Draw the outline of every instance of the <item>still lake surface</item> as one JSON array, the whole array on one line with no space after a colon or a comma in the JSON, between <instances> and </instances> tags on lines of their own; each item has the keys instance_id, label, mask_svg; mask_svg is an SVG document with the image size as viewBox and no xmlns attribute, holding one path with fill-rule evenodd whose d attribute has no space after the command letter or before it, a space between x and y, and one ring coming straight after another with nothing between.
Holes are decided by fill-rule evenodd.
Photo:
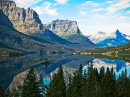
<instances>
[{"instance_id":1,"label":"still lake surface","mask_svg":"<svg viewBox=\"0 0 130 97\"><path fill-rule=\"evenodd\" d=\"M5 88L9 87L11 89L17 88L17 86L19 86L22 84L23 80L25 77L29 68L32 66L33 66L37 75L37 78L40 79L41 77L44 78L44 82L47 84L49 79L50 80L51 80L53 75L56 71L56 70L61 64L63 67L63 68L65 76L65 80L67 80L69 75L73 73L74 71L78 69L80 64L82 64L85 70L89 61L93 61L94 68L95 67L99 69L103 66L106 68L108 67L111 68L113 67L115 71L116 75L117 78L121 72L125 70L126 69L128 74L129 72L130 74L130 63L124 60L113 59L101 58L93 58L88 56L76 55L70 55L62 54L58 55L58 54L47 55L43 55L31 54L32 55L28 55L20 57L6 58L0 58L3 60L0 60L0 84L2 84ZM46 66L42 64L41 63L45 61L46 58L48 58L51 63L49 66Z\"/></svg>"}]
</instances>

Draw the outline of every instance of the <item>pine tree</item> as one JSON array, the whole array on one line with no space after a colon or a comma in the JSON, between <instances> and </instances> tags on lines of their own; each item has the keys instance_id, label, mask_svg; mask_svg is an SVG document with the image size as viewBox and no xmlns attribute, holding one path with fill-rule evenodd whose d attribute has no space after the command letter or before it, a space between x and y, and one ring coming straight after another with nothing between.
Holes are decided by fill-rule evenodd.
<instances>
[{"instance_id":1,"label":"pine tree","mask_svg":"<svg viewBox=\"0 0 130 97\"><path fill-rule=\"evenodd\" d=\"M116 97L115 92L116 94L116 85L115 87L116 83L115 75L112 67L111 71L107 66L106 74L105 72L105 74L101 80L102 96L105 97L103 96L108 97Z\"/></svg>"},{"instance_id":2,"label":"pine tree","mask_svg":"<svg viewBox=\"0 0 130 97\"><path fill-rule=\"evenodd\" d=\"M127 72L125 68L125 72L123 71L121 75L121 77L120 75L117 81L117 97L130 97L130 80L127 76Z\"/></svg>"},{"instance_id":3,"label":"pine tree","mask_svg":"<svg viewBox=\"0 0 130 97\"><path fill-rule=\"evenodd\" d=\"M6 95L5 91L1 85L0 86L0 97L6 97Z\"/></svg>"},{"instance_id":4,"label":"pine tree","mask_svg":"<svg viewBox=\"0 0 130 97\"><path fill-rule=\"evenodd\" d=\"M75 72L74 73L72 78L71 76L71 80L69 84L68 83L67 93L67 97L82 97L83 93L82 89L83 91L83 77L82 70L83 68L81 63L79 69Z\"/></svg>"},{"instance_id":5,"label":"pine tree","mask_svg":"<svg viewBox=\"0 0 130 97\"><path fill-rule=\"evenodd\" d=\"M37 81L36 80L36 75L34 71L33 66L29 71L25 79L24 78L24 83L23 83L21 96L24 97L41 97L41 93L40 95L41 92Z\"/></svg>"},{"instance_id":6,"label":"pine tree","mask_svg":"<svg viewBox=\"0 0 130 97\"><path fill-rule=\"evenodd\" d=\"M55 74L54 75L52 80L48 88L47 87L46 97L66 97L66 89L65 80L64 79L62 66L61 65L58 69L57 73Z\"/></svg>"}]
</instances>

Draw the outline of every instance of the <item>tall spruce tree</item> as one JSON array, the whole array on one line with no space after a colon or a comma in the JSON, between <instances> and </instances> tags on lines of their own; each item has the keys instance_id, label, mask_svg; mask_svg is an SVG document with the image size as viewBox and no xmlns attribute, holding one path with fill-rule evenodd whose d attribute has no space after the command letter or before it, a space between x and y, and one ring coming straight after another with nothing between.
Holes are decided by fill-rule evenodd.
<instances>
[{"instance_id":1,"label":"tall spruce tree","mask_svg":"<svg viewBox=\"0 0 130 97\"><path fill-rule=\"evenodd\" d=\"M7 96L5 92L5 91L1 85L0 86L0 97L6 97Z\"/></svg>"},{"instance_id":2,"label":"tall spruce tree","mask_svg":"<svg viewBox=\"0 0 130 97\"><path fill-rule=\"evenodd\" d=\"M54 75L52 80L48 88L47 87L46 97L66 97L66 89L65 80L64 79L62 66L61 65L58 69L57 73L55 74Z\"/></svg>"},{"instance_id":3,"label":"tall spruce tree","mask_svg":"<svg viewBox=\"0 0 130 97\"><path fill-rule=\"evenodd\" d=\"M68 83L67 93L67 97L82 97L83 92L82 94L83 90L82 92L83 88L83 79L82 70L83 68L81 63L79 69L75 72L74 73L72 78L71 76L71 80L69 84Z\"/></svg>"},{"instance_id":4,"label":"tall spruce tree","mask_svg":"<svg viewBox=\"0 0 130 97\"><path fill-rule=\"evenodd\" d=\"M101 81L100 84L101 82L102 96L103 97L105 97L103 96L108 97L116 97L115 92L116 94L116 81L115 74L112 67L112 69L107 68L105 74L104 72L104 77L103 75L101 79L100 77ZM101 75L101 74L100 73L100 75Z\"/></svg>"},{"instance_id":5,"label":"tall spruce tree","mask_svg":"<svg viewBox=\"0 0 130 97\"><path fill-rule=\"evenodd\" d=\"M21 96L24 97L41 97L41 93L40 95L41 92L39 86L39 85L36 79L36 75L34 71L33 66L29 71L24 81L22 88Z\"/></svg>"},{"instance_id":6,"label":"tall spruce tree","mask_svg":"<svg viewBox=\"0 0 130 97\"><path fill-rule=\"evenodd\" d=\"M123 71L121 75L121 77L120 75L117 81L117 97L130 97L130 80L127 76L127 72L125 68L125 72Z\"/></svg>"}]
</instances>

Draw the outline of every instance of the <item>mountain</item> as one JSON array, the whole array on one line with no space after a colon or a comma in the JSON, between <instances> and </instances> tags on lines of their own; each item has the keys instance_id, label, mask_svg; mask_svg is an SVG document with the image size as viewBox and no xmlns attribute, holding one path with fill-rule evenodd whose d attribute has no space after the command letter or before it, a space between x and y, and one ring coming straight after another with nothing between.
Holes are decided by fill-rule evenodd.
<instances>
[{"instance_id":1,"label":"mountain","mask_svg":"<svg viewBox=\"0 0 130 97\"><path fill-rule=\"evenodd\" d=\"M8 35L7 31L9 31L10 32L8 28L11 28L12 30L10 31L14 33L9 33L11 34L10 37L12 34L16 34L17 37L18 32L22 32L18 35L22 40L23 38L23 36L28 36L28 38L32 40L29 41L35 40L33 41L37 41L41 44L49 45L51 44L59 46L64 47L64 45L66 45L73 44L69 42L64 39L61 38L51 31L45 29L39 18L37 13L32 9L29 8L27 9L17 7L14 1L6 0L1 0L0 3L0 25L3 25L1 30L5 31L5 33L2 33L1 36L2 38L2 36L7 34ZM7 28L3 28L3 26L6 26ZM7 30L2 30L5 29ZM25 34L27 35L22 35ZM10 41L12 41L11 39ZM11 47L13 47L12 45Z\"/></svg>"},{"instance_id":2,"label":"mountain","mask_svg":"<svg viewBox=\"0 0 130 97\"><path fill-rule=\"evenodd\" d=\"M72 48L76 50L90 48L96 47L96 45L92 43L89 39L82 35L82 34L79 29L77 25L77 22L73 21L66 21L66 23L63 19L63 21L58 20L55 22L57 26L59 23L59 28L58 28L61 33L62 30L62 34L66 30L67 33L61 36L72 36L67 38L69 39L66 40L61 37L55 34L58 34L53 32L55 32L53 29L52 31L48 28L46 28L50 26L47 26L43 25L38 15L34 10L30 8L26 9L22 8L16 6L15 2L10 0L1 0L0 3L0 8L1 12L3 15L0 20L3 20L3 16L7 18L4 20L9 22L0 21L0 24L9 28L11 28L15 30L15 32L20 32L28 36L28 38L32 40L37 41L42 44L46 43L45 44L45 45L50 44L56 45L62 48L64 47L67 48ZM64 23L61 25L60 27L60 23ZM9 24L10 24L10 26L6 26ZM22 38L20 34L21 40ZM64 26L66 27L61 27ZM11 47L13 47L12 45ZM60 22L57 22L58 21Z\"/></svg>"},{"instance_id":3,"label":"mountain","mask_svg":"<svg viewBox=\"0 0 130 97\"><path fill-rule=\"evenodd\" d=\"M83 48L81 47L86 48L91 48L98 47L93 43L88 39L88 38L83 35L78 27L77 23L76 21L64 20L57 20L59 19L52 21L51 23L45 24L44 25L45 28L50 30L59 36L67 40L68 41L73 42L71 43L76 43L80 46L79 47Z\"/></svg>"},{"instance_id":4,"label":"mountain","mask_svg":"<svg viewBox=\"0 0 130 97\"><path fill-rule=\"evenodd\" d=\"M117 46L123 45L129 42L130 42L130 36L126 35L122 33L118 30L114 31L116 32L111 33L99 32L96 34L89 36L88 37L92 42L96 44L100 47L104 47Z\"/></svg>"},{"instance_id":5,"label":"mountain","mask_svg":"<svg viewBox=\"0 0 130 97\"><path fill-rule=\"evenodd\" d=\"M16 6L15 2L10 0L1 0L0 3L0 9L3 10L4 13L9 19L13 25L13 26L16 30L25 34L29 34L28 35L33 33L40 32L46 31L45 30L42 24L40 19L39 18L38 14L32 9L30 8L26 9L22 8Z\"/></svg>"},{"instance_id":6,"label":"mountain","mask_svg":"<svg viewBox=\"0 0 130 97\"><path fill-rule=\"evenodd\" d=\"M12 22L10 21L8 17L4 14L2 10L0 10L0 48L5 48L5 49L7 48L11 50L16 50L21 51L26 53L31 52L29 53L33 52L41 54L45 54L47 52L61 52L61 51L69 52L72 50L64 47L64 46L53 44L55 43L48 41L50 40L43 39L41 40L35 39L31 36L29 36L14 29ZM47 31L44 33L49 34L49 32L51 36L52 32ZM56 38L56 35L55 36Z\"/></svg>"},{"instance_id":7,"label":"mountain","mask_svg":"<svg viewBox=\"0 0 130 97\"><path fill-rule=\"evenodd\" d=\"M58 36L63 37L75 34L82 34L79 29L76 21L64 20L57 20L59 19L52 21L52 23L44 24L45 28L50 30L56 33Z\"/></svg>"},{"instance_id":8,"label":"mountain","mask_svg":"<svg viewBox=\"0 0 130 97\"><path fill-rule=\"evenodd\" d=\"M8 17L4 14L2 10L0 10L0 25L2 25L12 29L14 29L13 26L13 25L10 21Z\"/></svg>"},{"instance_id":9,"label":"mountain","mask_svg":"<svg viewBox=\"0 0 130 97\"><path fill-rule=\"evenodd\" d=\"M47 41L54 43L52 42L56 43L69 45L67 44L71 43L59 37L51 31L45 29L38 15L34 10L30 8L26 9L17 7L14 1L7 0L3 0L1 1L0 2L0 6L2 7L0 7L4 14L6 14L3 16L9 18L10 21L13 26L16 30L25 34L33 37L33 38L38 40L42 42L49 42Z\"/></svg>"}]
</instances>

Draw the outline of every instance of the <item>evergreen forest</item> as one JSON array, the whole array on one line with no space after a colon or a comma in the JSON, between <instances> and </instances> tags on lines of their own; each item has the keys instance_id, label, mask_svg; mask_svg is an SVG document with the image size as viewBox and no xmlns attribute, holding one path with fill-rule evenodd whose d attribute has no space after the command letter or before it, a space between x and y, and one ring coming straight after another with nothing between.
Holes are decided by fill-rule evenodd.
<instances>
[{"instance_id":1,"label":"evergreen forest","mask_svg":"<svg viewBox=\"0 0 130 97\"><path fill-rule=\"evenodd\" d=\"M83 67L81 63L78 70L77 70L72 74L69 75L67 83L64 79L64 74L62 66L59 67L57 71L57 73L55 73L49 85L45 85L42 80L42 79L39 81L37 80L35 71L34 71L33 67L29 70L24 81L23 85L18 88L19 90L12 92L6 89L5 91L1 85L0 88L0 97L130 97L130 76L125 69L117 79L113 68L107 68L101 67L99 71L97 68L93 68L93 66L92 62L90 62L86 69L83 70Z\"/></svg>"}]
</instances>

